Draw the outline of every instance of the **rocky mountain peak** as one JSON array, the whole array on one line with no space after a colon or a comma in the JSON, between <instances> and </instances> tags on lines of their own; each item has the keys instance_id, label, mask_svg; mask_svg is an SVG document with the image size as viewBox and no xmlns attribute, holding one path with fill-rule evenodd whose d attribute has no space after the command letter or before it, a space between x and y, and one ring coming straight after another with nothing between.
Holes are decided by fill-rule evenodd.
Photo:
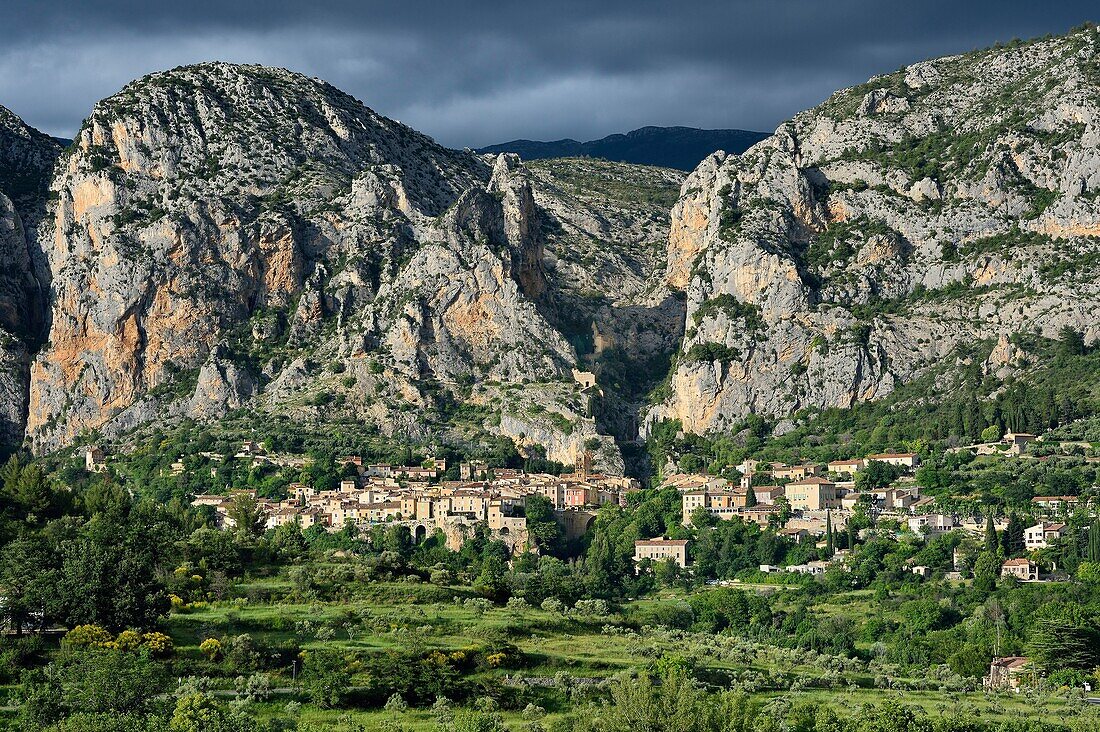
<instances>
[{"instance_id":1,"label":"rocky mountain peak","mask_svg":"<svg viewBox=\"0 0 1100 732\"><path fill-rule=\"evenodd\" d=\"M668 251L668 282L687 293L687 332L673 374L648 422L678 418L686 430L698 432L727 429L752 412L782 419L801 410L838 407L880 397L928 370L958 348L1027 330L1054 337L1066 324L1097 338L1097 264L1100 260L1100 66L1096 28L1090 26L1070 34L919 63L835 94L822 105L802 113L741 155L711 156L686 179L673 214Z\"/></svg>"}]
</instances>

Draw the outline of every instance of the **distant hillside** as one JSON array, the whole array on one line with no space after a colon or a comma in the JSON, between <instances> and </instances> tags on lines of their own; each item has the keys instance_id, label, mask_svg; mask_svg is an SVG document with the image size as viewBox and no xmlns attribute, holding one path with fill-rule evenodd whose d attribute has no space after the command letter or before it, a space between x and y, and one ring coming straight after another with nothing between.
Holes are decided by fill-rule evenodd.
<instances>
[{"instance_id":1,"label":"distant hillside","mask_svg":"<svg viewBox=\"0 0 1100 732\"><path fill-rule=\"evenodd\" d=\"M486 153L515 152L525 160L584 156L620 162L658 166L691 171L708 155L718 150L739 154L769 135L762 133L735 129L707 130L684 127L650 127L641 128L628 133L611 135L598 140L584 142L568 139L548 142L525 140L517 140L482 148L477 152Z\"/></svg>"}]
</instances>

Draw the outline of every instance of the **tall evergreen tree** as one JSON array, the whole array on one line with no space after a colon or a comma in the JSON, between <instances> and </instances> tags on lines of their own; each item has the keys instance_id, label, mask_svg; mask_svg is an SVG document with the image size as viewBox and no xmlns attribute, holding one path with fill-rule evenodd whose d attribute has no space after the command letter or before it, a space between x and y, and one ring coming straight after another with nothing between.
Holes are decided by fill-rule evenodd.
<instances>
[{"instance_id":1,"label":"tall evergreen tree","mask_svg":"<svg viewBox=\"0 0 1100 732\"><path fill-rule=\"evenodd\" d=\"M746 508L751 508L757 506L757 498L754 491L753 487L750 485L748 488L746 496L746 502L745 504Z\"/></svg>"},{"instance_id":2,"label":"tall evergreen tree","mask_svg":"<svg viewBox=\"0 0 1100 732\"><path fill-rule=\"evenodd\" d=\"M999 544L996 530L993 521L992 512L987 513L987 519L985 527L985 547L986 551L993 552L997 550Z\"/></svg>"},{"instance_id":3,"label":"tall evergreen tree","mask_svg":"<svg viewBox=\"0 0 1100 732\"><path fill-rule=\"evenodd\" d=\"M1006 557L1011 557L1023 552L1024 548L1024 532L1025 528L1022 522L1016 513L1010 513L1009 520L1005 529L1001 536L1001 545Z\"/></svg>"},{"instance_id":4,"label":"tall evergreen tree","mask_svg":"<svg viewBox=\"0 0 1100 732\"><path fill-rule=\"evenodd\" d=\"M835 541L831 517L831 511L827 511L826 522L826 551L829 556L834 555L835 545Z\"/></svg>"},{"instance_id":5,"label":"tall evergreen tree","mask_svg":"<svg viewBox=\"0 0 1100 732\"><path fill-rule=\"evenodd\" d=\"M1096 519L1089 528L1088 533L1088 540L1087 557L1089 562L1100 562L1100 519Z\"/></svg>"}]
</instances>

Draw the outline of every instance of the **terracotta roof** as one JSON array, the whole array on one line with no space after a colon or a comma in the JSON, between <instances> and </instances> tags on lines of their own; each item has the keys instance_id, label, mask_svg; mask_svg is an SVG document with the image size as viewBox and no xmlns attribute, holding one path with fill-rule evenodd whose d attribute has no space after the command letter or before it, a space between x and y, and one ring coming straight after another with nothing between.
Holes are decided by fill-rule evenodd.
<instances>
[{"instance_id":1,"label":"terracotta roof","mask_svg":"<svg viewBox=\"0 0 1100 732\"><path fill-rule=\"evenodd\" d=\"M687 540L679 540L663 539L657 538L659 539L639 540L635 541L635 546L686 546L688 542Z\"/></svg>"},{"instance_id":2,"label":"terracotta roof","mask_svg":"<svg viewBox=\"0 0 1100 732\"><path fill-rule=\"evenodd\" d=\"M1029 663L1029 659L1026 657L1017 657L1006 657L994 659L991 665L1006 668L1019 668Z\"/></svg>"}]
</instances>

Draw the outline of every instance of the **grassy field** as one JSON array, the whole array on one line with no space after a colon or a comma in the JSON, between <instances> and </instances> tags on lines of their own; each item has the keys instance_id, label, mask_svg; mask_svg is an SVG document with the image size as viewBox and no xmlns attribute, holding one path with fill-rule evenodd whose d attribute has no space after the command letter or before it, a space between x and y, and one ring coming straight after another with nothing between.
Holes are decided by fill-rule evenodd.
<instances>
[{"instance_id":1,"label":"grassy field","mask_svg":"<svg viewBox=\"0 0 1100 732\"><path fill-rule=\"evenodd\" d=\"M261 652L273 654L258 665L267 676L271 692L248 707L258 717L293 719L327 729L378 729L398 721L402 729L433 730L438 728L430 697L403 711L378 709L378 678L371 678L370 664L349 660L351 701L347 708L323 709L312 704L303 683L302 657L333 650L344 659L398 658L409 664L434 655L476 654L483 660L462 670L469 705L479 698L495 697L509 729L523 729L531 719L521 711L530 704L545 709L544 725L591 704L602 704L615 677L660 670L665 663L683 664L715 692L735 690L764 704L793 705L818 701L855 715L863 705L895 698L934 717L960 717L972 720L1020 720L1055 722L1100 716L1100 707L1088 707L1076 691L1063 689L1040 694L988 693L975 680L965 681L939 667L905 674L876 657L867 641L857 643L862 659L796 648L773 629L744 636L732 633L713 634L645 624L663 609L721 589L708 587L690 592L666 589L646 598L630 601L604 615L549 611L538 608L489 606L465 586L439 586L422 582L351 582L339 588L338 600L299 599L286 572L234 583L231 599L176 608L164 627L175 643L172 677L204 676L216 695L227 700L238 696L242 677L250 676L228 658L211 661L199 647L206 638L228 645L247 635ZM773 606L788 610L808 603L815 614L847 618L857 626L874 618L902 621L905 596L884 604L869 590L843 592L813 599L801 587L737 584L738 589L770 595ZM14 718L15 686L0 687L0 720ZM510 647L510 662L500 667L484 664L486 648ZM371 706L355 701L357 692L377 694ZM272 597L293 598L273 603Z\"/></svg>"},{"instance_id":2,"label":"grassy field","mask_svg":"<svg viewBox=\"0 0 1100 732\"><path fill-rule=\"evenodd\" d=\"M463 602L472 595L468 588L397 582L352 587L346 601L256 604L241 598L172 614L167 626L180 657L201 660L199 644L208 637L226 638L245 633L268 644L295 642L307 653L324 648L360 654L450 652L501 640L518 648L523 657L522 668L479 670L472 675L485 685L518 685L517 678L537 678L538 688L524 687L524 698L545 707L548 721L587 703L598 703L600 692L576 693L577 683L596 684L619 674L654 668L661 658L685 658L715 690L734 688L766 700L829 702L849 711L892 697L919 707L932 716L958 715L987 720L1018 719L1057 721L1098 713L1064 690L1043 696L996 694L953 687L933 677L909 678L863 662L854 662L727 635L715 635L636 626L633 617L662 603L683 602L685 593L672 591L629 603L610 615L599 617L549 612L535 608L515 609L496 607L484 610ZM322 710L305 703L297 714L298 719L346 729L376 729L387 720L398 720L409 729L436 729L432 711L423 708L404 711ZM870 591L839 594L815 605L815 611L863 620L875 614ZM254 706L262 715L280 716L295 690L290 667L270 673L277 693L271 700ZM740 585L742 589L775 594L778 602L794 602L800 588ZM517 709L501 710L510 727L518 730L525 720ZM283 589L280 579L263 579L266 589ZM256 588L243 584L235 589L243 596ZM232 688L232 679L225 678L218 686Z\"/></svg>"}]
</instances>

